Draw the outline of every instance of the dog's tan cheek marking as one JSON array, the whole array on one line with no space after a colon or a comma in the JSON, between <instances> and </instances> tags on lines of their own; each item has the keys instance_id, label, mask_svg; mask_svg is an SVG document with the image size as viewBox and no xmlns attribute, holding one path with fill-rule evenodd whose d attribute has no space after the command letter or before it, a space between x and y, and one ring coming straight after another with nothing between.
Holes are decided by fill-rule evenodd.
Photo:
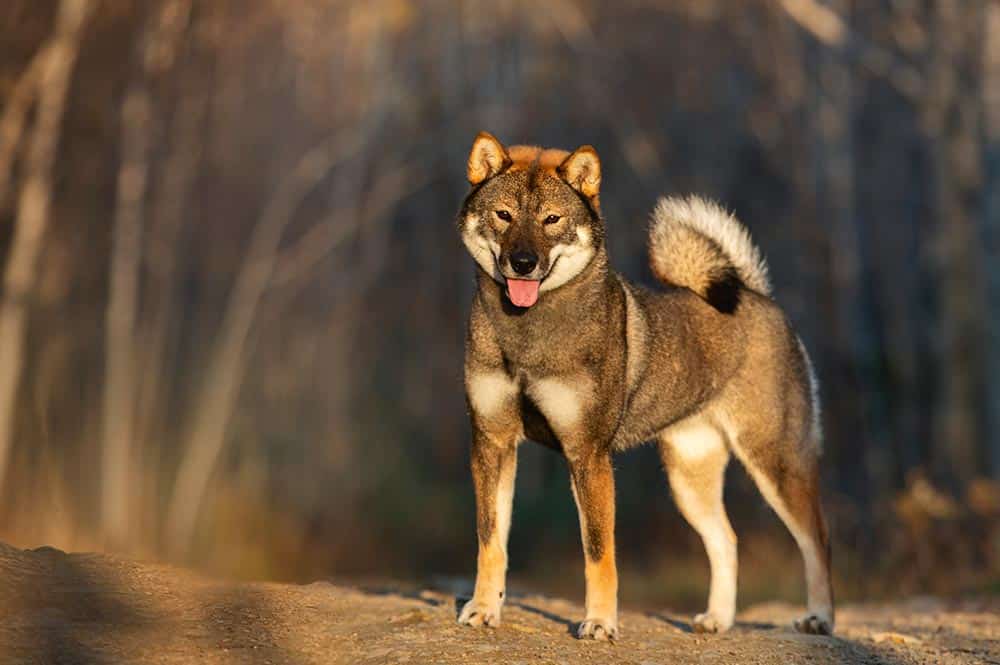
<instances>
[{"instance_id":1,"label":"dog's tan cheek marking","mask_svg":"<svg viewBox=\"0 0 1000 665\"><path fill-rule=\"evenodd\" d=\"M497 267L495 258L499 253L499 246L494 242L489 240L478 231L481 221L479 216L473 213L466 216L462 234L463 243L474 259L482 268L488 274L499 283L503 283L504 279Z\"/></svg>"},{"instance_id":2,"label":"dog's tan cheek marking","mask_svg":"<svg viewBox=\"0 0 1000 665\"><path fill-rule=\"evenodd\" d=\"M474 412L487 419L491 418L501 411L517 394L517 384L501 371L471 373L467 379L467 389L470 405Z\"/></svg>"},{"instance_id":3,"label":"dog's tan cheek marking","mask_svg":"<svg viewBox=\"0 0 1000 665\"><path fill-rule=\"evenodd\" d=\"M592 237L589 230L584 227L576 227L576 241L572 244L557 244L549 251L549 265L552 266L552 271L539 287L541 292L552 290L564 284L581 272L593 258L594 249L589 245Z\"/></svg>"}]
</instances>

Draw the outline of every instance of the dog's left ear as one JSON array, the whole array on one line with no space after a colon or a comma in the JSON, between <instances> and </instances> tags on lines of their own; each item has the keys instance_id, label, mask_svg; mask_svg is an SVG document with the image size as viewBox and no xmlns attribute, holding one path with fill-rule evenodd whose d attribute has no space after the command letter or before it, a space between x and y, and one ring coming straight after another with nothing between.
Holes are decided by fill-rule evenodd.
<instances>
[{"instance_id":1,"label":"dog's left ear","mask_svg":"<svg viewBox=\"0 0 1000 665\"><path fill-rule=\"evenodd\" d=\"M569 185L588 198L592 199L598 195L601 181L601 171L599 158L595 149L589 145L584 145L577 149L567 157L558 168L557 172Z\"/></svg>"}]
</instances>

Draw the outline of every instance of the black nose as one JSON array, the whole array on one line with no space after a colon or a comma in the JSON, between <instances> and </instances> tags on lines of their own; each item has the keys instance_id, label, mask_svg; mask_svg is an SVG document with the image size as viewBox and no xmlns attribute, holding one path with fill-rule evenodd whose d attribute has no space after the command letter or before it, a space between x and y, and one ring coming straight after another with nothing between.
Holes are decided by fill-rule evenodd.
<instances>
[{"instance_id":1,"label":"black nose","mask_svg":"<svg viewBox=\"0 0 1000 665\"><path fill-rule=\"evenodd\" d=\"M513 252L510 256L509 261L514 271L521 275L526 275L534 270L538 263L538 259L537 255L528 251L520 250Z\"/></svg>"}]
</instances>

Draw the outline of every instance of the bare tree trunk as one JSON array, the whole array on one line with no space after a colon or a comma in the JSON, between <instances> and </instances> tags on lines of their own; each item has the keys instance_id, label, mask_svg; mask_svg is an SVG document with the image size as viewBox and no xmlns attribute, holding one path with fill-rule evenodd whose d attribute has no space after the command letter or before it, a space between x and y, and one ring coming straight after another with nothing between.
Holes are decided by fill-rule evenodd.
<instances>
[{"instance_id":1,"label":"bare tree trunk","mask_svg":"<svg viewBox=\"0 0 1000 665\"><path fill-rule=\"evenodd\" d=\"M147 482L142 489L143 507L148 518L144 521L143 542L157 542L161 534L161 487L171 479L159 472L163 467L163 451L170 449L165 435L177 433L166 424L169 401L169 359L176 349L179 320L177 315L177 295L180 289L178 267L180 260L183 224L189 219L184 210L192 201L192 192L202 154L203 130L208 101L206 90L195 83L196 88L185 94L175 108L168 136L169 150L162 169L147 247L149 274L147 297L148 308L139 338L139 373L142 378L139 387L134 431L143 468L156 471L144 476Z\"/></svg>"},{"instance_id":2,"label":"bare tree trunk","mask_svg":"<svg viewBox=\"0 0 1000 665\"><path fill-rule=\"evenodd\" d=\"M143 209L146 190L151 112L149 94L137 85L126 94L122 110L122 163L119 171L116 212L114 221L105 334L105 375L104 379L101 508L103 535L110 545L121 546L126 542L129 530L129 479L133 475L132 444L136 388L134 332L137 318Z\"/></svg>"},{"instance_id":3,"label":"bare tree trunk","mask_svg":"<svg viewBox=\"0 0 1000 665\"><path fill-rule=\"evenodd\" d=\"M188 202L202 152L202 127L207 105L206 97L198 90L178 104L168 136L170 147L163 168L161 184L158 190L147 252L151 275L150 313L141 333L140 349L142 356L139 369L142 379L139 390L135 434L145 448L149 448L164 416L166 359L170 352L169 346L177 287L178 244L184 219L184 206Z\"/></svg>"},{"instance_id":4,"label":"bare tree trunk","mask_svg":"<svg viewBox=\"0 0 1000 665\"><path fill-rule=\"evenodd\" d=\"M82 30L91 8L90 0L61 0L54 33L46 47L47 55L40 71L37 112L24 166L24 178L19 198L13 240L4 274L3 293L0 303L0 486L5 478L15 423L17 390L24 363L27 303L36 279L37 262L49 217L52 191L52 169L59 139L71 74L78 52Z\"/></svg>"},{"instance_id":5,"label":"bare tree trunk","mask_svg":"<svg viewBox=\"0 0 1000 665\"><path fill-rule=\"evenodd\" d=\"M959 75L974 44L972 26L976 24L967 13L971 6L952 0L942 0L933 4L934 40L930 55L927 94L923 111L924 130L932 158L932 192L936 229L937 270L940 287L940 326L937 342L940 392L934 418L932 460L940 472L961 483L967 482L979 473L981 432L978 414L982 380L982 332L985 328L982 318L981 258L970 208L974 192L981 183L976 90L965 90Z\"/></svg>"},{"instance_id":6,"label":"bare tree trunk","mask_svg":"<svg viewBox=\"0 0 1000 665\"><path fill-rule=\"evenodd\" d=\"M173 61L178 38L185 27L190 3L182 0L171 0L164 4L140 37L141 66L125 97L122 107L122 160L119 173L113 236L105 333L105 375L103 409L102 476L101 499L102 530L109 544L120 546L127 542L130 529L130 506L133 501L128 480L134 476L134 445L138 377L136 373L140 263L144 212L149 166L150 136L154 129L151 95L148 88L150 79L167 68Z\"/></svg>"},{"instance_id":7,"label":"bare tree trunk","mask_svg":"<svg viewBox=\"0 0 1000 665\"><path fill-rule=\"evenodd\" d=\"M826 94L812 115L818 120L818 157L826 194L818 205L831 213L830 250L831 298L835 303L831 317L833 348L830 354L835 368L841 375L830 384L850 387L845 395L831 396L831 434L839 437L839 446L851 459L864 459L863 473L858 474L851 465L843 466L845 484L860 494L862 502L871 501L873 493L882 493L892 489L905 458L873 443L891 437L887 405L879 390L862 390L873 382L877 367L871 363L877 343L877 327L868 309L861 250L865 245L855 211L853 138L848 127L851 121L851 71L846 65L856 64L887 81L898 92L916 104L923 100L926 83L918 70L891 51L868 41L842 18L845 2L821 2L817 0L779 0L788 17L829 48L820 57L819 76Z\"/></svg>"},{"instance_id":8,"label":"bare tree trunk","mask_svg":"<svg viewBox=\"0 0 1000 665\"><path fill-rule=\"evenodd\" d=\"M272 196L253 232L248 249L236 278L197 399L193 403L194 414L185 441L185 447L168 508L166 530L167 547L175 557L185 557L189 549L199 511L216 464L225 444L226 430L233 411L246 363L246 349L253 320L261 298L268 285L277 260L282 235L302 201L336 164L357 152L363 143L360 136L353 136L325 142L306 153Z\"/></svg>"},{"instance_id":9,"label":"bare tree trunk","mask_svg":"<svg viewBox=\"0 0 1000 665\"><path fill-rule=\"evenodd\" d=\"M828 396L826 406L830 415L826 420L831 437L837 438L837 452L862 462L860 469L855 467L849 476L841 478L841 484L864 503L870 502L872 475L884 462L870 443L862 401L862 359L868 331L864 308L861 247L856 216L853 128L854 116L852 74L846 63L858 57L859 43L848 24L833 7L814 1L781 0L788 17L817 39L814 92L810 117L815 118L817 142L814 147L814 169L817 190L816 207L828 216L829 301L832 305L825 314L830 330L818 340L821 364L827 365L828 385L849 386L843 394Z\"/></svg>"},{"instance_id":10,"label":"bare tree trunk","mask_svg":"<svg viewBox=\"0 0 1000 665\"><path fill-rule=\"evenodd\" d=\"M983 126L985 165L983 220L986 256L986 273L988 301L986 320L988 326L987 349L986 399L987 429L986 443L989 449L989 457L993 478L1000 480L1000 4L993 2L985 6L982 73L984 83L983 104Z\"/></svg>"}]
</instances>

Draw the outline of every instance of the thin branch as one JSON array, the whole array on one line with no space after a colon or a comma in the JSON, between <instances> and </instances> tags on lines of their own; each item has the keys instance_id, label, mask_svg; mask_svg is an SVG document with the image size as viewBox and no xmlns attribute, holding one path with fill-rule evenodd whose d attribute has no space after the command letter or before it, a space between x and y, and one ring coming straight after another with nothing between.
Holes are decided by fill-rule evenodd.
<instances>
[{"instance_id":1,"label":"thin branch","mask_svg":"<svg viewBox=\"0 0 1000 665\"><path fill-rule=\"evenodd\" d=\"M849 29L841 17L830 8L814 0L781 0L782 6L790 17L819 40L831 48L837 48L846 44L849 36Z\"/></svg>"},{"instance_id":2,"label":"thin branch","mask_svg":"<svg viewBox=\"0 0 1000 665\"><path fill-rule=\"evenodd\" d=\"M889 51L869 42L852 29L839 14L817 0L780 0L781 5L787 15L797 24L829 48L840 51L845 58L859 63L873 73L884 78L910 101L919 101L925 87L924 78L916 68L908 64Z\"/></svg>"},{"instance_id":3,"label":"thin branch","mask_svg":"<svg viewBox=\"0 0 1000 665\"><path fill-rule=\"evenodd\" d=\"M48 46L44 46L36 53L15 84L0 119L0 209L4 207L10 186L11 173L19 145L24 133L24 126L27 113L36 97L38 85L44 67L50 56Z\"/></svg>"},{"instance_id":4,"label":"thin branch","mask_svg":"<svg viewBox=\"0 0 1000 665\"><path fill-rule=\"evenodd\" d=\"M371 203L362 210L348 206L339 206L303 235L296 244L282 253L276 266L271 284L277 286L300 280L341 243L354 233L375 222L402 200L422 188L430 180L428 172L421 172L412 165L408 164L388 171L378 180L366 198ZM344 217L353 217L352 223L345 223Z\"/></svg>"}]
</instances>

